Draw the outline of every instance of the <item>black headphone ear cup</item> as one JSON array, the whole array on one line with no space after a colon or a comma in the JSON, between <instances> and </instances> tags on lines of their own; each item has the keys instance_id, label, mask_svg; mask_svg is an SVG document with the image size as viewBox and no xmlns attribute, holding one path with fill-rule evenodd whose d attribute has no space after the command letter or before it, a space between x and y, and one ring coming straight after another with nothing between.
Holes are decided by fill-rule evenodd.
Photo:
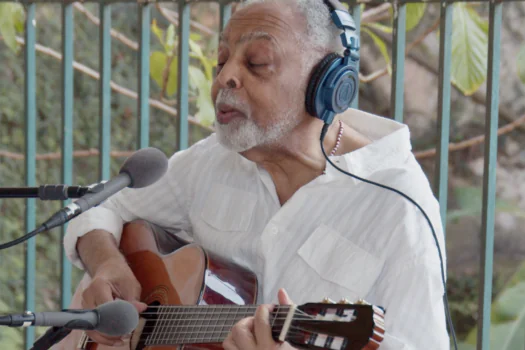
<instances>
[{"instance_id":1,"label":"black headphone ear cup","mask_svg":"<svg viewBox=\"0 0 525 350\"><path fill-rule=\"evenodd\" d=\"M328 69L331 65L335 59L339 59L342 57L336 53L331 53L326 56L317 64L312 73L309 82L306 93L305 101L306 107L307 112L314 117L318 117L315 106L316 94L319 85L326 73Z\"/></svg>"}]
</instances>

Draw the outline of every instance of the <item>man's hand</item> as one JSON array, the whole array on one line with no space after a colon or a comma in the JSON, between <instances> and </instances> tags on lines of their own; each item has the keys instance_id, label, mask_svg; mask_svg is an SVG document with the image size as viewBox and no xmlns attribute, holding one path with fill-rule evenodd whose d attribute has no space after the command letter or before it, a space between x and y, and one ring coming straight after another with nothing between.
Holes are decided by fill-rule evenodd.
<instances>
[{"instance_id":1,"label":"man's hand","mask_svg":"<svg viewBox=\"0 0 525 350\"><path fill-rule=\"evenodd\" d=\"M260 305L257 309L254 317L244 318L236 324L222 345L225 350L289 350L296 349L286 342L282 343L275 342L271 334L271 328L269 318L273 306L269 305ZM280 305L287 305L292 303L284 289L280 289L278 295Z\"/></svg>"},{"instance_id":2,"label":"man's hand","mask_svg":"<svg viewBox=\"0 0 525 350\"><path fill-rule=\"evenodd\" d=\"M137 309L139 313L143 311L147 308L146 304L139 302L140 298L141 288L139 283L129 267L121 258L116 259L111 259L98 266L90 284L84 291L82 295L82 307L88 309L93 309L100 305L118 298L131 302ZM129 336L119 337L111 337L95 331L90 331L85 333L93 340L103 345L116 346L124 345Z\"/></svg>"}]
</instances>

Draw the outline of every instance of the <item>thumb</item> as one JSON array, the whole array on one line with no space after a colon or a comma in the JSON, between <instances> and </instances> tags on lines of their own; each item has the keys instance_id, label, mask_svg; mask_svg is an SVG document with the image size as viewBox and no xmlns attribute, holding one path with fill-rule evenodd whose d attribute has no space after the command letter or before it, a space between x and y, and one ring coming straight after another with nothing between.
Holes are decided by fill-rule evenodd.
<instances>
[{"instance_id":1,"label":"thumb","mask_svg":"<svg viewBox=\"0 0 525 350\"><path fill-rule=\"evenodd\" d=\"M280 288L278 292L278 296L279 304L284 305L289 305L293 303L284 288Z\"/></svg>"},{"instance_id":2,"label":"thumb","mask_svg":"<svg viewBox=\"0 0 525 350\"><path fill-rule=\"evenodd\" d=\"M143 312L147 309L148 305L142 302L141 302L134 300L130 302L135 306L135 307L139 313Z\"/></svg>"},{"instance_id":3,"label":"thumb","mask_svg":"<svg viewBox=\"0 0 525 350\"><path fill-rule=\"evenodd\" d=\"M148 307L146 303L140 302L140 287L136 286L138 287L132 288L123 288L122 291L121 295L123 299L133 304L137 309L139 313L144 311Z\"/></svg>"}]
</instances>

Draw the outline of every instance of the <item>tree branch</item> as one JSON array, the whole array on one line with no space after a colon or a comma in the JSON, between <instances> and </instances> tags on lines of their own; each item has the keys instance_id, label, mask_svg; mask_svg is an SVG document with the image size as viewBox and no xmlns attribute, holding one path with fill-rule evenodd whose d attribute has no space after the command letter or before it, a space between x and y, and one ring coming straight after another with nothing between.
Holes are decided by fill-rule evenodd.
<instances>
[{"instance_id":1,"label":"tree branch","mask_svg":"<svg viewBox=\"0 0 525 350\"><path fill-rule=\"evenodd\" d=\"M405 54L407 54L415 47L421 44L424 39L429 35L438 27L440 22L438 20L430 27L423 33L411 43L407 45L406 49ZM374 72L366 76L359 74L360 81L366 83L373 81L387 74L389 70L385 64L385 67Z\"/></svg>"},{"instance_id":2,"label":"tree branch","mask_svg":"<svg viewBox=\"0 0 525 350\"><path fill-rule=\"evenodd\" d=\"M423 33L411 43L407 45L406 49L405 54L407 54L415 47L421 44L423 40L435 30L438 28L440 24L440 20L436 20L434 24L430 27Z\"/></svg>"},{"instance_id":3,"label":"tree branch","mask_svg":"<svg viewBox=\"0 0 525 350\"><path fill-rule=\"evenodd\" d=\"M480 135L457 143L450 143L448 148L449 152L453 152L465 149L482 143L486 140L484 135ZM508 124L498 129L497 134L499 136L506 134L516 129L520 125L525 124L525 114L519 118ZM73 157L78 158L82 158L96 156L100 155L99 149L92 148L87 150L78 150L73 152ZM415 157L419 160L434 157L436 154L436 148L427 150L414 152ZM23 154L0 150L0 157L16 160L24 160L25 156ZM61 152L55 152L53 153L48 153L36 155L36 160L54 160L61 159ZM110 153L111 157L129 157L134 151L111 151Z\"/></svg>"},{"instance_id":4,"label":"tree branch","mask_svg":"<svg viewBox=\"0 0 525 350\"><path fill-rule=\"evenodd\" d=\"M384 18L384 14L391 8L391 4L389 3L384 3L380 5L372 8L363 12L361 18L361 23L372 23Z\"/></svg>"},{"instance_id":5,"label":"tree branch","mask_svg":"<svg viewBox=\"0 0 525 350\"><path fill-rule=\"evenodd\" d=\"M161 7L158 2L157 4L156 2L156 7L161 14L171 23L176 26L177 26L179 22L178 20L179 16L178 12L173 11L167 8ZM192 20L190 20L190 25L196 29L200 30L203 33L209 36L212 36L218 33L204 25Z\"/></svg>"},{"instance_id":6,"label":"tree branch","mask_svg":"<svg viewBox=\"0 0 525 350\"><path fill-rule=\"evenodd\" d=\"M359 74L359 80L362 82L367 83L375 80L383 76L388 74L388 70L387 67L385 67L381 69L371 73L371 74L365 76L360 73Z\"/></svg>"},{"instance_id":7,"label":"tree branch","mask_svg":"<svg viewBox=\"0 0 525 350\"><path fill-rule=\"evenodd\" d=\"M114 81L110 81L110 86L113 91L137 100L138 98L138 93L115 83ZM158 100L149 98L149 102L150 106L163 111L174 116L177 116L177 110ZM73 63L73 68L97 80L100 80L100 74L93 69L75 61ZM58 60L62 61L62 55L52 49L36 43L35 47L36 51L43 53ZM193 116L188 115L188 122L201 127L209 131L213 131L214 129L202 124ZM23 45L25 44L24 39L16 37L17 42Z\"/></svg>"},{"instance_id":8,"label":"tree branch","mask_svg":"<svg viewBox=\"0 0 525 350\"><path fill-rule=\"evenodd\" d=\"M454 151L458 151L464 149L483 143L485 140L485 135L481 135L456 143L450 143L449 148L449 152ZM499 136L503 135L512 131L521 125L525 124L525 114L519 118L508 124L498 129L497 134ZM436 155L436 148L426 150L413 153L417 159L423 159L432 157Z\"/></svg>"},{"instance_id":9,"label":"tree branch","mask_svg":"<svg viewBox=\"0 0 525 350\"><path fill-rule=\"evenodd\" d=\"M112 37L134 50L137 51L139 47L139 44L128 38L123 34L111 28L110 32ZM96 25L100 27L100 19L94 15L81 4L77 2L74 5L75 9L82 13L92 22Z\"/></svg>"}]
</instances>

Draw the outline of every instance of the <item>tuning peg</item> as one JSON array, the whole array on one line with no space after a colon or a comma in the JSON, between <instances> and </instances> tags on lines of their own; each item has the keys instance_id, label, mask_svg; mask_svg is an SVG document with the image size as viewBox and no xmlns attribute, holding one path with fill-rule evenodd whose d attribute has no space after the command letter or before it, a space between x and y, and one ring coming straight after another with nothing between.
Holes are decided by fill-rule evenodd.
<instances>
[{"instance_id":1,"label":"tuning peg","mask_svg":"<svg viewBox=\"0 0 525 350\"><path fill-rule=\"evenodd\" d=\"M351 304L351 303L348 299L344 298L343 298L337 303L340 304Z\"/></svg>"},{"instance_id":2,"label":"tuning peg","mask_svg":"<svg viewBox=\"0 0 525 350\"><path fill-rule=\"evenodd\" d=\"M370 305L369 303L362 299L358 299L356 303L356 304L361 305Z\"/></svg>"},{"instance_id":3,"label":"tuning peg","mask_svg":"<svg viewBox=\"0 0 525 350\"><path fill-rule=\"evenodd\" d=\"M335 302L329 298L327 298L325 297L322 301L322 303L329 304L335 304Z\"/></svg>"}]
</instances>

